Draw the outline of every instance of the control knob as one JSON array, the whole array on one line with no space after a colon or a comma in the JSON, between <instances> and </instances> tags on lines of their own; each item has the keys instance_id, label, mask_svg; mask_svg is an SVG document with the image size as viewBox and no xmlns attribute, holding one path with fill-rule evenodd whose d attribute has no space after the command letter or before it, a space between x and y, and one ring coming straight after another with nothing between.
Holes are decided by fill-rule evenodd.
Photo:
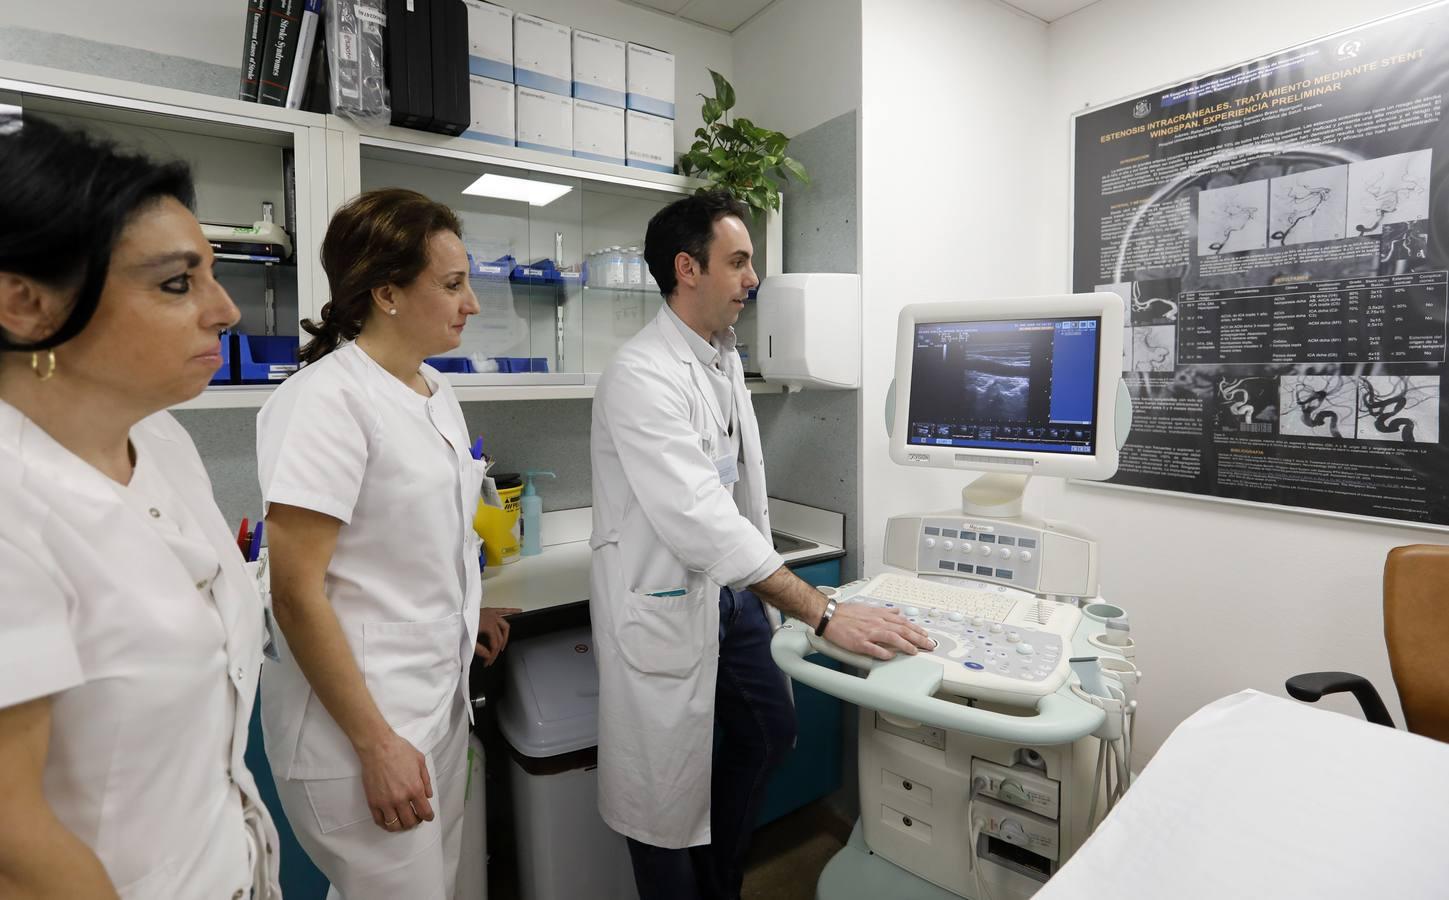
<instances>
[{"instance_id":1,"label":"control knob","mask_svg":"<svg viewBox=\"0 0 1449 900\"><path fill-rule=\"evenodd\" d=\"M1002 820L999 830L1000 838L1010 843L1020 846L1027 846L1027 838L1025 830L1017 820L1010 818Z\"/></svg>"}]
</instances>

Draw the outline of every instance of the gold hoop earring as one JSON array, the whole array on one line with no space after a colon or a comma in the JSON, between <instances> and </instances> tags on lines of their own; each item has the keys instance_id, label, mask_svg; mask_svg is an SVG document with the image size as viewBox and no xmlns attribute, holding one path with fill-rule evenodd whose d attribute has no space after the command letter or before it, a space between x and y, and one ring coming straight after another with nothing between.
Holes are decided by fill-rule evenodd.
<instances>
[{"instance_id":1,"label":"gold hoop earring","mask_svg":"<svg viewBox=\"0 0 1449 900\"><path fill-rule=\"evenodd\" d=\"M33 352L31 355L31 366L32 370L41 382L48 381L55 373L57 364L53 350L46 350L47 367L44 373L41 372L40 365L40 352Z\"/></svg>"}]
</instances>

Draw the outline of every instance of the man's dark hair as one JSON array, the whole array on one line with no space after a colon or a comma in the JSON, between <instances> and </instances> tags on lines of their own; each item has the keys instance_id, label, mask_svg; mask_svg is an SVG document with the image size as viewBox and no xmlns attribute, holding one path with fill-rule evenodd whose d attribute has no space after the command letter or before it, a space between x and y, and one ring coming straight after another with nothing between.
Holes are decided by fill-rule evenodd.
<instances>
[{"instance_id":1,"label":"man's dark hair","mask_svg":"<svg viewBox=\"0 0 1449 900\"><path fill-rule=\"evenodd\" d=\"M658 284L660 292L667 300L673 295L677 286L674 261L678 253L686 252L698 262L702 270L707 271L714 224L723 217L732 216L748 222L748 208L723 189L700 192L671 203L652 217L646 231L644 256L650 272Z\"/></svg>"}]
</instances>

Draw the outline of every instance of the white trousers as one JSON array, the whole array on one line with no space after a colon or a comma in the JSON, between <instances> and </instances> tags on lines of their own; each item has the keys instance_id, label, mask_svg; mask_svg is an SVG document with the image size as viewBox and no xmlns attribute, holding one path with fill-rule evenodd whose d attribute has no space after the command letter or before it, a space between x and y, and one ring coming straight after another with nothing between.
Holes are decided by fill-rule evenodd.
<instances>
[{"instance_id":1,"label":"white trousers","mask_svg":"<svg viewBox=\"0 0 1449 900\"><path fill-rule=\"evenodd\" d=\"M327 900L398 900L453 900L460 859L467 774L468 723L464 707L460 701L454 707L446 734L425 758L435 794L430 801L436 818L405 832L388 832L375 825L359 776L338 779L276 780L279 798L299 842L332 885Z\"/></svg>"}]
</instances>

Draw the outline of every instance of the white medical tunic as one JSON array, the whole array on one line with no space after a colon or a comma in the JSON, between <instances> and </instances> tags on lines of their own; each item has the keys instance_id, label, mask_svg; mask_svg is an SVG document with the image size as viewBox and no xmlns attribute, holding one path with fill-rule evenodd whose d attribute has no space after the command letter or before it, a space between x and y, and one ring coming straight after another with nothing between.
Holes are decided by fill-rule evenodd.
<instances>
[{"instance_id":1,"label":"white medical tunic","mask_svg":"<svg viewBox=\"0 0 1449 900\"><path fill-rule=\"evenodd\" d=\"M343 522L323 586L371 695L391 728L427 754L445 733L452 704L466 701L481 601L478 539L471 526L484 474L483 463L472 460L463 413L447 380L429 365L420 368L433 393L425 398L386 371L354 343L349 342L285 381L259 413L257 432L259 475L264 501L315 510ZM280 660L266 664L262 678L262 718L267 752L274 774L287 779L327 779L361 775L361 765L348 739L315 696L280 632L277 637Z\"/></svg>"},{"instance_id":2,"label":"white medical tunic","mask_svg":"<svg viewBox=\"0 0 1449 900\"><path fill-rule=\"evenodd\" d=\"M264 609L211 492L210 482L190 438L168 413L157 414L137 424L129 435L137 463L130 483L122 487L65 449L13 407L0 401L0 604L0 708L50 696L52 729L42 780L45 797L61 822L94 851L123 898L236 898L277 896L276 835L243 760L264 639Z\"/></svg>"}]
</instances>

